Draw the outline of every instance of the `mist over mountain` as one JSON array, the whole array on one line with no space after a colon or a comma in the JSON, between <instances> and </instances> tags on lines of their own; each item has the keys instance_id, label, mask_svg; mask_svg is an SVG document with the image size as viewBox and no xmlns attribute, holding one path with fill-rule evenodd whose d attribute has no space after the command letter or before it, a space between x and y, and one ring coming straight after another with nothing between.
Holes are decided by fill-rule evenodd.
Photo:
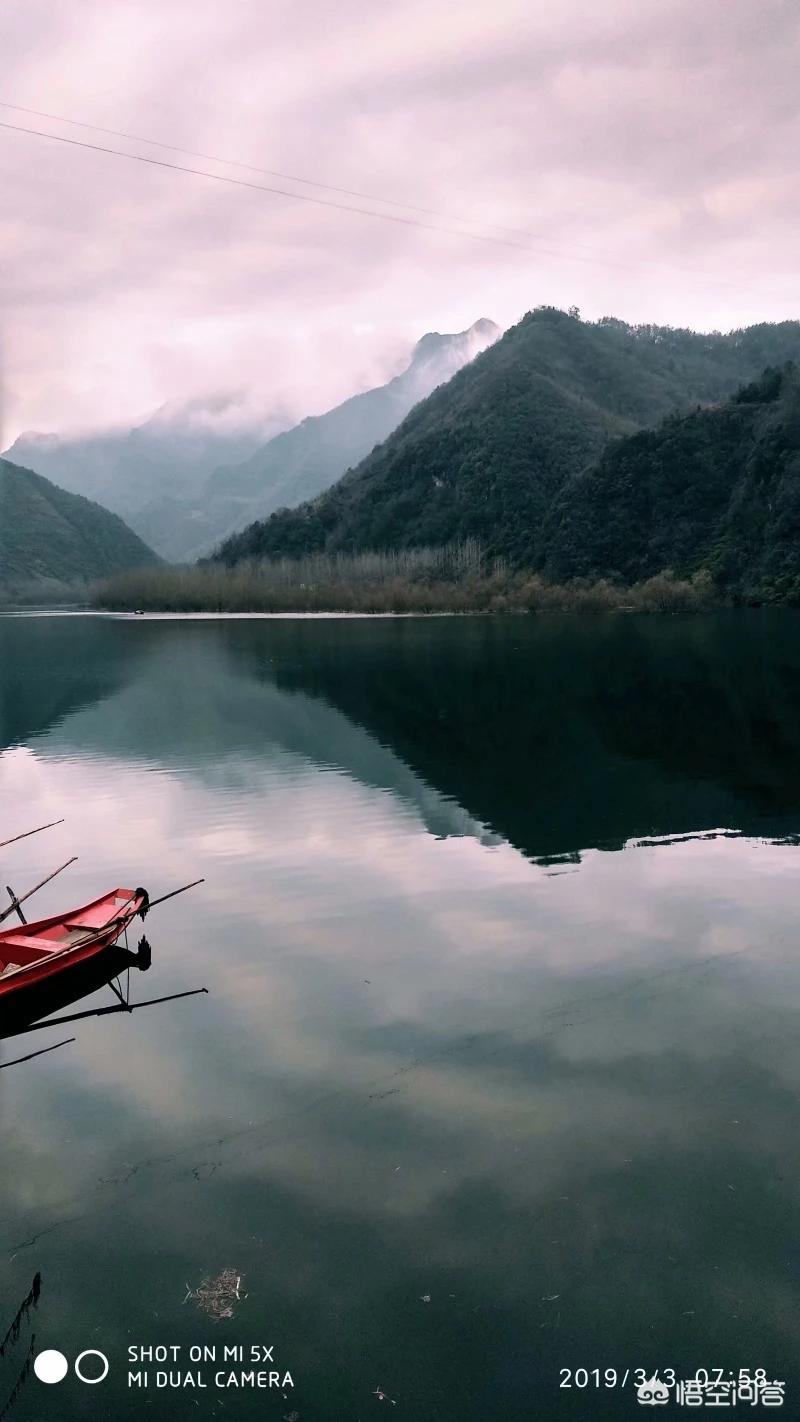
<instances>
[{"instance_id":1,"label":"mist over mountain","mask_svg":"<svg viewBox=\"0 0 800 1422\"><path fill-rule=\"evenodd\" d=\"M0 458L0 592L4 597L40 595L47 598L109 574L157 564L159 560L151 549L116 515L87 499L67 492L39 474Z\"/></svg>"},{"instance_id":2,"label":"mist over mountain","mask_svg":"<svg viewBox=\"0 0 800 1422\"><path fill-rule=\"evenodd\" d=\"M209 495L221 511L227 506L228 518L219 533L227 534L280 508L291 508L321 493L392 433L411 409L499 338L501 329L483 317L465 331L453 334L427 333L417 342L407 369L383 386L356 395L324 414L304 419L300 424L268 441L239 466L219 468L208 483Z\"/></svg>"},{"instance_id":3,"label":"mist over mountain","mask_svg":"<svg viewBox=\"0 0 800 1422\"><path fill-rule=\"evenodd\" d=\"M209 520L204 492L208 476L223 460L245 459L264 438L290 423L281 411L266 416L240 395L223 395L167 404L132 429L77 434L25 433L5 453L16 462L37 470L69 491L97 501L124 518L146 542L167 559L181 559L221 530Z\"/></svg>"},{"instance_id":4,"label":"mist over mountain","mask_svg":"<svg viewBox=\"0 0 800 1422\"><path fill-rule=\"evenodd\" d=\"M120 515L160 555L170 561L188 561L212 550L225 536L280 507L292 507L321 492L389 435L413 406L499 337L500 329L485 318L457 334L428 333L416 344L408 368L384 385L357 395L323 415L307 418L293 428L285 412L259 413L240 395L227 395L165 405L133 429L70 435L28 433L19 437L7 452L14 461L32 467L68 490L97 501Z\"/></svg>"},{"instance_id":5,"label":"mist over mountain","mask_svg":"<svg viewBox=\"0 0 800 1422\"><path fill-rule=\"evenodd\" d=\"M708 334L651 325L631 326L610 316L594 323L545 306L529 313L497 342L414 408L390 437L327 492L296 509L278 512L227 541L216 555L223 562L324 551L409 548L477 537L490 553L505 556L518 566L539 566L543 557L542 530L552 502L566 481L596 461L610 441L659 422L667 414L722 400L769 365L800 358L800 322L764 324L726 334Z\"/></svg>"}]
</instances>

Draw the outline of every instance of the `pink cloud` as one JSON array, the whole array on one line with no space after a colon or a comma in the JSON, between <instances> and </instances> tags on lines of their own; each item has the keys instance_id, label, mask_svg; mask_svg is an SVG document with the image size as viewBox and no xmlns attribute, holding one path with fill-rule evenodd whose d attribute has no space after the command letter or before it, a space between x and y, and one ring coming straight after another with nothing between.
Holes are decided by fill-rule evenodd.
<instances>
[{"instance_id":1,"label":"pink cloud","mask_svg":"<svg viewBox=\"0 0 800 1422\"><path fill-rule=\"evenodd\" d=\"M419 221L459 228L458 219L530 233L527 251L319 207L0 129L4 287L0 309L5 347L7 443L20 428L57 428L131 418L163 402L234 386L302 413L323 409L373 376L379 379L425 329L462 329L483 313L506 325L537 303L579 304L584 312L716 327L797 315L800 296L794 240L800 204L793 156L800 142L798 11L790 0L710 0L702 7L675 0L651 8L629 0L567 0L558 7L514 0L460 6L409 0L388 9L357 0L290 7L273 3L88 3L74 10L49 0L7 0L0 19L5 66L1 99L437 211L446 219L405 212ZM114 140L0 109L1 119L114 146ZM120 139L118 146L188 164L191 160ZM307 197L311 188L272 180Z\"/></svg>"}]
</instances>

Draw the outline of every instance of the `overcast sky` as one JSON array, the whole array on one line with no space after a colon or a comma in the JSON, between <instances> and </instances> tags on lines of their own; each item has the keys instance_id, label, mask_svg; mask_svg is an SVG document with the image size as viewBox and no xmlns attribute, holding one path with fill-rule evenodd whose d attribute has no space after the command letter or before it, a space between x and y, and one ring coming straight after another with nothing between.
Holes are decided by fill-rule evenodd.
<instances>
[{"instance_id":1,"label":"overcast sky","mask_svg":"<svg viewBox=\"0 0 800 1422\"><path fill-rule=\"evenodd\" d=\"M245 390L258 408L313 413L395 371L411 343L426 330L459 330L485 315L506 327L537 303L578 304L584 313L723 329L759 320L799 317L800 4L792 0L415 0L73 0L4 0L0 7L1 101L430 210L435 216L294 184L2 108L0 120L449 228L492 234L493 242L292 200L0 128L1 355L5 374L5 444L22 430L83 427L139 417L163 402L225 390Z\"/></svg>"}]
</instances>

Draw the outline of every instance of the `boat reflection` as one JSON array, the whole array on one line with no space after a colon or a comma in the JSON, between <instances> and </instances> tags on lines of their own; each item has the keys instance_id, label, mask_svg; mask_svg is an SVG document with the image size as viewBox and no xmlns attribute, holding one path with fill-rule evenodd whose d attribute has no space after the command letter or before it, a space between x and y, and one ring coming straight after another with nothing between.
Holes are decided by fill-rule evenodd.
<instances>
[{"instance_id":1,"label":"boat reflection","mask_svg":"<svg viewBox=\"0 0 800 1422\"><path fill-rule=\"evenodd\" d=\"M113 945L94 958L72 968L70 973L55 977L51 980L33 984L22 992L17 993L9 1003L0 1003L0 1041L51 1024L42 1020L84 1000L104 987L110 985L133 967L147 971L152 960L148 940L142 939L142 952L133 952L119 945Z\"/></svg>"},{"instance_id":2,"label":"boat reflection","mask_svg":"<svg viewBox=\"0 0 800 1422\"><path fill-rule=\"evenodd\" d=\"M72 969L69 974L32 985L7 1003L0 1003L0 1041L24 1036L52 1027L123 1012L130 1013L152 1006L206 993L208 989L203 987L139 1002L130 1001L130 970L149 971L153 955L148 940L143 936L135 952L117 944L109 946L101 953ZM71 1013L64 1010L87 1000L105 987L109 987L114 997L111 1002ZM63 1041L0 1065L0 1071L68 1043Z\"/></svg>"}]
</instances>

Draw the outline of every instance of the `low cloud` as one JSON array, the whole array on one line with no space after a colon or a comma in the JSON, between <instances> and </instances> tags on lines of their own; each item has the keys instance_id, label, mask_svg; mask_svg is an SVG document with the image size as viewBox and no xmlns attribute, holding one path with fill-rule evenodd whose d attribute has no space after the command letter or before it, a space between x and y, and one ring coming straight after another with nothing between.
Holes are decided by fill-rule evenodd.
<instances>
[{"instance_id":1,"label":"low cloud","mask_svg":"<svg viewBox=\"0 0 800 1422\"><path fill-rule=\"evenodd\" d=\"M50 0L7 0L0 23L5 64L0 100L389 199L428 211L392 207L2 109L0 120L357 207L374 207L413 224L363 216L0 129L4 278L0 316L5 349L5 444L23 428L58 428L132 420L164 403L236 388L258 409L316 413L372 380L386 378L425 329L461 330L484 314L506 326L538 302L577 303L589 317L606 313L715 328L800 314L795 249L800 203L794 160L800 138L800 18L794 0L669 0L655 8L628 0L568 0L556 9L529 0L467 1L454 21L452 6L409 0L389 10L349 0L332 9L316 0L292 9L272 3L91 3L73 11ZM482 230L494 243L455 234Z\"/></svg>"}]
</instances>

